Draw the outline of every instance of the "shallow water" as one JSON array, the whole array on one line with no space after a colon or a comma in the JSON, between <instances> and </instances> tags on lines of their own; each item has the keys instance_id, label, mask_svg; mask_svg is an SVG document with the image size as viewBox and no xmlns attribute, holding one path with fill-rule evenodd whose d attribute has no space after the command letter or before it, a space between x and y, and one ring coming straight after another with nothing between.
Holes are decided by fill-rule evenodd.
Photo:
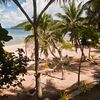
<instances>
[{"instance_id":1,"label":"shallow water","mask_svg":"<svg viewBox=\"0 0 100 100\"><path fill-rule=\"evenodd\" d=\"M24 43L25 36L26 37L29 35L31 35L31 31L27 31L29 32L22 30L24 29L7 29L9 33L9 36L10 34L13 38L13 39L6 43L4 44L7 45L11 45L20 44Z\"/></svg>"}]
</instances>

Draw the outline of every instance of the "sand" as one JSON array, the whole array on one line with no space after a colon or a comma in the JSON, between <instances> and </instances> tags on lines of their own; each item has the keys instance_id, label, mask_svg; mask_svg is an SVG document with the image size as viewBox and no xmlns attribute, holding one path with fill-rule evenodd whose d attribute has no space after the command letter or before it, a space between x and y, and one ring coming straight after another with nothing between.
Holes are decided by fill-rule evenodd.
<instances>
[{"instance_id":1,"label":"sand","mask_svg":"<svg viewBox=\"0 0 100 100\"><path fill-rule=\"evenodd\" d=\"M48 81L49 82L57 89L61 89L59 90L65 89L70 87L77 82L77 73L76 71L74 72L66 70L64 70L64 80L59 79L61 78L61 72L57 72L51 73L51 75L56 77L58 78L53 78L45 75L41 75L41 83L42 87L45 87L45 85ZM8 94L15 95L19 93L17 92L27 91L31 89L31 88L35 86L35 84L34 79L35 81L34 75L34 71L30 70L31 71L28 71L27 75L24 76L25 80L26 81L22 82L24 89L18 89L20 88L14 89L12 86L11 88L7 90L4 90L2 91L4 96L4 94L10 95ZM87 69L82 72L84 73L81 73L81 80L95 81L95 80L93 76L96 71L96 68L95 70L92 66L91 68L85 68ZM4 47L5 50L9 52L15 52L17 48L21 48L25 49L24 44L21 44L17 45L12 45ZM80 53L79 49L77 54L75 51L65 50L63 50L63 56L67 55L70 56L75 57L73 58L78 58L80 57ZM94 57L98 57L100 56L100 52L91 52L93 56L94 55L96 56ZM28 56L31 56L32 51L30 50L32 49L28 49ZM86 56L88 53L88 49L86 49L85 52ZM15 91L11 92L11 89L14 90L16 91L14 92ZM92 51L95 51L95 49L92 49ZM49 57L52 57L50 54ZM97 65L95 68L98 67ZM100 70L100 65L99 68ZM43 55L42 57L44 57Z\"/></svg>"},{"instance_id":2,"label":"sand","mask_svg":"<svg viewBox=\"0 0 100 100\"><path fill-rule=\"evenodd\" d=\"M80 58L81 54L81 52L79 48L77 52L75 52L74 48L73 50L63 50L62 53L63 56L69 55L67 56L75 58L77 59ZM14 52L18 49L16 48L23 48L25 51L25 44L17 44L15 45L9 45L4 47L5 50L9 52ZM32 52L34 54L33 46L31 44L30 46L28 46L27 51L27 55L30 59L31 58ZM100 49L99 52L95 49L93 48L91 48L91 52L92 50L91 55L93 55L95 57L99 57L100 55ZM88 54L89 50L88 49L84 49L84 52L87 57L88 57ZM43 54L39 57L42 59L45 59L45 56ZM53 57L49 51L49 55L48 58L53 58ZM56 51L55 55L59 57L58 53Z\"/></svg>"},{"instance_id":3,"label":"sand","mask_svg":"<svg viewBox=\"0 0 100 100\"><path fill-rule=\"evenodd\" d=\"M21 48L25 49L25 44L16 44L14 45L8 45L4 47L5 50L9 52L14 52L18 49L16 48Z\"/></svg>"}]
</instances>

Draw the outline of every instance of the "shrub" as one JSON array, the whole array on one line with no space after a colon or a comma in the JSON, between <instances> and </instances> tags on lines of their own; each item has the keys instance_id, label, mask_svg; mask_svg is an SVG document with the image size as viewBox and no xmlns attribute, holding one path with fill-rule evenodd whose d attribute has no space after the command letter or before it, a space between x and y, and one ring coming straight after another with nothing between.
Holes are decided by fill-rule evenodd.
<instances>
[{"instance_id":1,"label":"shrub","mask_svg":"<svg viewBox=\"0 0 100 100\"><path fill-rule=\"evenodd\" d=\"M41 64L40 65L40 69L50 68L48 66L48 63L43 63Z\"/></svg>"},{"instance_id":2,"label":"shrub","mask_svg":"<svg viewBox=\"0 0 100 100\"><path fill-rule=\"evenodd\" d=\"M17 56L16 57L15 53L9 53L4 50L3 47L5 43L6 42L10 41L12 38L12 37L8 35L8 31L6 29L2 28L1 23L0 26L0 87L3 87L1 86L6 85L8 89L10 86L11 85L15 86L20 84L22 84L20 83L24 80L23 78L19 79L18 76L20 74L24 75L26 72L26 68L25 68L27 65L27 61L29 61L29 60L24 54L24 53L23 49L19 49L15 52L17 52Z\"/></svg>"},{"instance_id":3,"label":"shrub","mask_svg":"<svg viewBox=\"0 0 100 100\"><path fill-rule=\"evenodd\" d=\"M23 49L18 49L17 51L18 55L16 57L15 53L9 53L4 51L4 53L0 55L2 55L2 60L0 60L0 87L4 86L2 85L7 85L8 88L10 85L16 86L14 85L20 83L24 80L23 79L19 79L18 76L20 74L24 75L25 74L27 70L26 71L27 61L29 61L29 60L25 55L24 57L24 53Z\"/></svg>"},{"instance_id":4,"label":"shrub","mask_svg":"<svg viewBox=\"0 0 100 100\"><path fill-rule=\"evenodd\" d=\"M60 99L61 100L68 100L68 94L66 92L62 92L60 96L61 96Z\"/></svg>"},{"instance_id":5,"label":"shrub","mask_svg":"<svg viewBox=\"0 0 100 100\"><path fill-rule=\"evenodd\" d=\"M79 87L82 93L89 93L93 87L93 85L91 84L87 84L84 80L82 83L81 81L80 87Z\"/></svg>"}]
</instances>

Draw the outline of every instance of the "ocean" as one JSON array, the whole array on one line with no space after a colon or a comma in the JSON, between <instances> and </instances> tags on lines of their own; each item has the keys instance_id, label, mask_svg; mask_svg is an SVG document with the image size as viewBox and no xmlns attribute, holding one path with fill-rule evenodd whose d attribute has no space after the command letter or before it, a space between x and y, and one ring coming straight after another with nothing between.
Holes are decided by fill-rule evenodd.
<instances>
[{"instance_id":1,"label":"ocean","mask_svg":"<svg viewBox=\"0 0 100 100\"><path fill-rule=\"evenodd\" d=\"M27 37L27 36L32 34L31 31L26 31L22 29L7 29L9 33L9 35L10 35L14 38L8 42L5 43L5 45L9 45L22 44L24 43L25 37ZM67 33L64 38L65 40L69 40L69 35Z\"/></svg>"},{"instance_id":2,"label":"ocean","mask_svg":"<svg viewBox=\"0 0 100 100\"><path fill-rule=\"evenodd\" d=\"M13 39L8 42L5 43L5 45L11 45L20 44L24 43L25 36L26 38L27 36L32 34L31 31L25 31L22 29L7 29L9 33L9 35L13 37Z\"/></svg>"}]
</instances>

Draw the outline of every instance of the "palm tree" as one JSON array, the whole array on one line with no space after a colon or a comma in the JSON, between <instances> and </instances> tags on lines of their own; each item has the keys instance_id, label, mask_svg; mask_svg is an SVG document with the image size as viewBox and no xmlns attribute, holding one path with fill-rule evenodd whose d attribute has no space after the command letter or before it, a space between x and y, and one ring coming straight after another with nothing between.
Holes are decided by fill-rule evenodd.
<instances>
[{"instance_id":1,"label":"palm tree","mask_svg":"<svg viewBox=\"0 0 100 100\"><path fill-rule=\"evenodd\" d=\"M87 11L87 16L89 24L96 25L97 28L100 29L100 0L90 0L86 2L84 6L85 6L85 8Z\"/></svg>"},{"instance_id":2,"label":"palm tree","mask_svg":"<svg viewBox=\"0 0 100 100\"><path fill-rule=\"evenodd\" d=\"M63 76L64 76L63 71L63 64L61 64L62 62L62 57L63 59L62 53L62 49L71 49L72 47L72 45L68 42L64 40L64 36L61 32L60 34L60 29L58 32L58 27L57 29L56 24L58 25L57 23L58 21L53 20L50 15L44 14L41 18L39 23L38 32L40 34L39 36L40 52L41 53L43 52L46 57L48 57L48 53L50 50L50 52L53 56L57 58L55 54L54 54L56 49L57 53L58 52L60 60L60 62L62 70L62 79L64 79ZM32 41L33 39L31 38L34 38L34 32L33 35L28 35L30 36L26 37L25 41L26 43ZM33 30L32 26L30 25L26 25L25 29L28 31L32 29Z\"/></svg>"},{"instance_id":3,"label":"palm tree","mask_svg":"<svg viewBox=\"0 0 100 100\"><path fill-rule=\"evenodd\" d=\"M61 18L62 22L61 20L60 28L62 25L63 29L62 31L66 34L69 30L71 32L70 37L71 35L70 39L72 42L73 43L74 42L76 50L77 50L77 40L76 42L77 38L76 40L75 38L77 34L74 35L75 30L73 29L77 28L77 27L82 25L83 23L82 22L83 20L82 15L84 6L83 8L82 3L82 2L77 5L79 6L76 6L75 1L76 0L72 0L68 2L69 6L63 6L62 8L64 12L64 14L60 13L57 14L58 17Z\"/></svg>"},{"instance_id":4,"label":"palm tree","mask_svg":"<svg viewBox=\"0 0 100 100\"><path fill-rule=\"evenodd\" d=\"M50 29L54 22L51 16L52 15L49 15L45 13L44 13L41 18L39 23L38 30L39 35L40 33L39 38L40 51L41 55L42 53L46 56L44 57L48 57L48 51L50 51L53 56L56 57L54 53L55 50L52 50L51 46L52 47L51 43L50 45L51 38L53 38L53 37L50 31L52 30ZM25 30L28 31L32 30L32 32L33 34L26 37L25 40L25 44L29 43L29 42L33 43L31 42L35 39L33 39L34 37L34 33L33 28L31 24L29 24L25 26Z\"/></svg>"},{"instance_id":5,"label":"palm tree","mask_svg":"<svg viewBox=\"0 0 100 100\"><path fill-rule=\"evenodd\" d=\"M61 4L61 1L64 2L68 1L66 0L46 0L49 2L47 4L40 13L38 17L37 14L37 4L36 0L33 0L33 7L34 11L32 12L34 16L33 18L35 19L31 19L23 8L18 0L11 0L9 1L13 1L18 7L22 12L30 23L32 24L34 31L34 38L35 52L35 71L36 85L36 96L38 100L41 99L38 97L41 97L39 93L40 85L39 87L40 81L39 83L40 73L38 72L39 58L39 49L38 36L39 36L37 30L38 24L42 15L54 1L58 1L57 2L59 1ZM0 0L1 2L0 3L5 3L10 0Z\"/></svg>"},{"instance_id":6,"label":"palm tree","mask_svg":"<svg viewBox=\"0 0 100 100\"><path fill-rule=\"evenodd\" d=\"M78 86L80 83L80 75L81 65L83 57L85 57L83 50L84 49L84 45L82 45L83 34L84 26L83 28L84 24L84 18L82 16L84 8L84 5L82 5L82 2L77 5L75 4L75 0L72 0L68 2L68 6L63 6L62 8L64 12L64 14L60 13L57 14L58 17L61 18L61 24L59 24L60 28L62 26L64 27L62 31L66 34L67 32L71 32L70 35L70 41L71 39L72 43L74 43L74 44L77 52L77 47L79 47L82 53L79 65L78 74Z\"/></svg>"}]
</instances>

